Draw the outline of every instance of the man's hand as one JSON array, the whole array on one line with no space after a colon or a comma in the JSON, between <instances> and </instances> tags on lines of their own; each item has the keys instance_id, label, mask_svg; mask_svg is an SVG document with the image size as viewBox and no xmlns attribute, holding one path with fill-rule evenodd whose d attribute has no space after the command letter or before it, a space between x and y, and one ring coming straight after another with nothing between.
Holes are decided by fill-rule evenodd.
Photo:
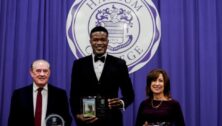
<instances>
[{"instance_id":1,"label":"man's hand","mask_svg":"<svg viewBox=\"0 0 222 126\"><path fill-rule=\"evenodd\" d=\"M82 120L80 121L84 122L88 124L93 123L98 120L98 118L94 116L86 117L83 116L83 114L77 114L77 119Z\"/></svg>"},{"instance_id":2,"label":"man's hand","mask_svg":"<svg viewBox=\"0 0 222 126\"><path fill-rule=\"evenodd\" d=\"M145 126L149 126L147 121L142 125Z\"/></svg>"},{"instance_id":3,"label":"man's hand","mask_svg":"<svg viewBox=\"0 0 222 126\"><path fill-rule=\"evenodd\" d=\"M122 101L118 98L114 98L112 99L108 99L108 105L110 109L115 108L122 108L123 106Z\"/></svg>"}]
</instances>

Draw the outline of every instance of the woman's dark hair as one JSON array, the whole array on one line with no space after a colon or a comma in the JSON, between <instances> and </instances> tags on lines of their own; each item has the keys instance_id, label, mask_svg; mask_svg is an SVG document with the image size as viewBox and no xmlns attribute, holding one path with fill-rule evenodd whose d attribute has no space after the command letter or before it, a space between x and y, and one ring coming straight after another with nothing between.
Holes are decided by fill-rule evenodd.
<instances>
[{"instance_id":1,"label":"woman's dark hair","mask_svg":"<svg viewBox=\"0 0 222 126\"><path fill-rule=\"evenodd\" d=\"M146 85L146 94L149 98L153 98L153 91L152 93L150 86L151 88L151 82L157 80L157 79L161 73L163 75L164 83L164 96L169 97L167 98L171 98L170 91L170 80L166 72L162 69L154 69L150 71L147 76Z\"/></svg>"}]
</instances>

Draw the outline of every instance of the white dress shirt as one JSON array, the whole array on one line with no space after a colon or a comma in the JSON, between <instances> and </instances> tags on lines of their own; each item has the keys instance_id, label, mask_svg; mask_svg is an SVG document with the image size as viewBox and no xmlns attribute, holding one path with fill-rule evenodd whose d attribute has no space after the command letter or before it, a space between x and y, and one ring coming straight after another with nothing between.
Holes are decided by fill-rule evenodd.
<instances>
[{"instance_id":1,"label":"white dress shirt","mask_svg":"<svg viewBox=\"0 0 222 126\"><path fill-rule=\"evenodd\" d=\"M41 122L41 126L46 126L45 122L47 107L47 103L48 99L47 101L48 97L48 84L46 84L43 88L42 93L41 91L42 97L42 109ZM38 88L34 82L33 87L33 101L34 111L34 115L35 117L36 103L38 90L37 90L39 87Z\"/></svg>"},{"instance_id":2,"label":"white dress shirt","mask_svg":"<svg viewBox=\"0 0 222 126\"><path fill-rule=\"evenodd\" d=\"M99 60L97 62L94 61L95 54L92 55L93 56L93 66L94 66L94 70L96 74L97 80L99 81L104 67L104 65L106 61L107 53L105 53L103 56L105 56L105 62L103 62ZM102 57L102 56L101 57Z\"/></svg>"}]
</instances>

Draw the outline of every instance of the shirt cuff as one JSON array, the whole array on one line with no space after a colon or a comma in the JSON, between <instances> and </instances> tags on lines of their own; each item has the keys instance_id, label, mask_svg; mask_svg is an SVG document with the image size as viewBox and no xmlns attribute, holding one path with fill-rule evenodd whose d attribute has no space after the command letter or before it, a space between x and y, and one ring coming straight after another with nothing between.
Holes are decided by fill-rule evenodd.
<instances>
[{"instance_id":1,"label":"shirt cuff","mask_svg":"<svg viewBox=\"0 0 222 126\"><path fill-rule=\"evenodd\" d=\"M124 111L125 111L125 105L124 101L120 99L120 100L122 104L122 106L121 110Z\"/></svg>"}]
</instances>

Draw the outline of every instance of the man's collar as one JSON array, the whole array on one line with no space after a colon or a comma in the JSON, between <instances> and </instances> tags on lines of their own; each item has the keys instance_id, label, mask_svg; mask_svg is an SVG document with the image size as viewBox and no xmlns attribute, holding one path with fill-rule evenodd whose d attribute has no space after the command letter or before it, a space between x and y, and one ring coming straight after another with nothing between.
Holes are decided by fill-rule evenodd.
<instances>
[{"instance_id":1,"label":"man's collar","mask_svg":"<svg viewBox=\"0 0 222 126\"><path fill-rule=\"evenodd\" d=\"M34 81L33 83L33 90L36 91L37 91L38 87L39 88L35 83ZM48 90L48 82L43 88L43 90Z\"/></svg>"},{"instance_id":2,"label":"man's collar","mask_svg":"<svg viewBox=\"0 0 222 126\"><path fill-rule=\"evenodd\" d=\"M95 62L100 61L104 63L105 61L105 56L100 56L102 57L95 56L94 59Z\"/></svg>"},{"instance_id":3,"label":"man's collar","mask_svg":"<svg viewBox=\"0 0 222 126\"><path fill-rule=\"evenodd\" d=\"M100 60L104 63L107 56L108 55L107 52L101 56L97 57L99 56L97 56L93 53L92 52L93 61L95 62L99 60Z\"/></svg>"}]
</instances>

